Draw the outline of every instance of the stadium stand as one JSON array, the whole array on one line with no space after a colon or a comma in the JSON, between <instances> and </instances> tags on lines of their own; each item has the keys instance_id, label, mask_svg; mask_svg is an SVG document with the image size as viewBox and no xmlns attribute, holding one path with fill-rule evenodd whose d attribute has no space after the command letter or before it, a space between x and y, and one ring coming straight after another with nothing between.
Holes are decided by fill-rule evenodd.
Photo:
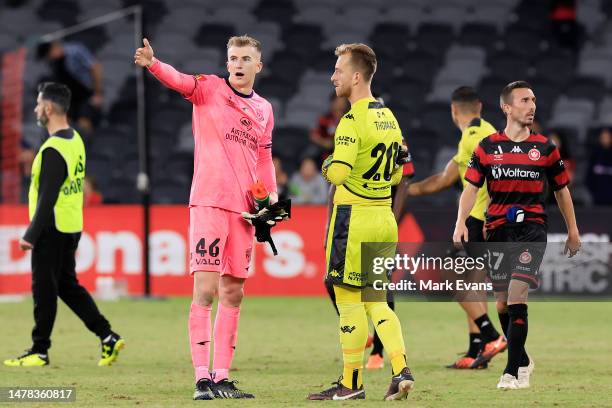
<instances>
[{"instance_id":1,"label":"stadium stand","mask_svg":"<svg viewBox=\"0 0 612 408\"><path fill-rule=\"evenodd\" d=\"M612 2L593 0L578 1L576 36L569 43L551 17L551 8L546 1L516 0L461 1L457 0L407 0L399 2L364 0L262 0L256 3L224 0L222 6L211 0L184 0L178 6L168 0L115 0L102 2L91 0L52 0L36 0L11 2L0 12L0 50L10 50L31 38L136 3L145 4L145 31L159 57L185 72L223 74L226 39L237 33L248 33L263 41L265 67L255 89L274 104L276 121L274 153L280 157L288 174L296 170L308 143L308 131L325 108L332 89L329 82L335 60L333 49L340 42L365 41L373 46L380 60L373 88L396 113L412 151L418 180L430 174L456 145L459 133L451 122L448 104L451 91L459 85L475 85L484 99L484 117L498 127L504 123L498 107L499 90L510 80L525 79L533 84L538 101L537 117L546 131L553 129L566 132L578 165L573 188L582 189L589 136L598 134L602 126L612 126L612 24L607 22L612 16ZM134 39L130 22L114 22L70 37L89 46L105 67L105 117L101 126L87 137L90 154L88 169L97 178L104 196L112 202L135 202L139 197L133 185L137 166L135 118L135 80L132 60ZM172 178L153 172L153 201L161 203L184 203L189 190L193 144L190 133L190 105L147 77L147 102L151 113L149 126L153 168L172 169ZM38 78L46 74L45 67L28 56L26 82L27 92L34 92ZM34 122L31 98L24 98L25 122ZM418 202L436 204L448 198L419 198ZM38 135L28 135L29 142L37 139Z\"/></svg>"}]
</instances>

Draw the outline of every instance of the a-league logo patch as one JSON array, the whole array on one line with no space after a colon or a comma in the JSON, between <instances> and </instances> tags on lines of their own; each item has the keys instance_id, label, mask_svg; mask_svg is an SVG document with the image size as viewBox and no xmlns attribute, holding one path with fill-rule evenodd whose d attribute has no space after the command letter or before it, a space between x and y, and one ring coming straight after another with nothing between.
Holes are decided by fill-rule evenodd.
<instances>
[{"instance_id":1,"label":"a-league logo patch","mask_svg":"<svg viewBox=\"0 0 612 408\"><path fill-rule=\"evenodd\" d=\"M519 261L523 264L527 264L531 262L532 258L531 254L527 251L525 251L519 255Z\"/></svg>"},{"instance_id":2,"label":"a-league logo patch","mask_svg":"<svg viewBox=\"0 0 612 408\"><path fill-rule=\"evenodd\" d=\"M530 160L535 161L539 160L540 156L540 152L536 148L533 148L528 152L528 156Z\"/></svg>"}]
</instances>

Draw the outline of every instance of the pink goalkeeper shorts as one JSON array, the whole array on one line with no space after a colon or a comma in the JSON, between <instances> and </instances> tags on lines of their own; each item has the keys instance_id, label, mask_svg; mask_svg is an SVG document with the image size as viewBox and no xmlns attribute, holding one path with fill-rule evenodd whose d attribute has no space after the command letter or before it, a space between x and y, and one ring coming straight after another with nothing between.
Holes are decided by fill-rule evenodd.
<instances>
[{"instance_id":1,"label":"pink goalkeeper shorts","mask_svg":"<svg viewBox=\"0 0 612 408\"><path fill-rule=\"evenodd\" d=\"M244 278L248 276L254 240L254 227L248 223L237 213L214 207L193 206L189 208L190 220L189 230L190 272L192 274L197 271L211 271L218 272L222 275L228 275L239 278Z\"/></svg>"}]
</instances>

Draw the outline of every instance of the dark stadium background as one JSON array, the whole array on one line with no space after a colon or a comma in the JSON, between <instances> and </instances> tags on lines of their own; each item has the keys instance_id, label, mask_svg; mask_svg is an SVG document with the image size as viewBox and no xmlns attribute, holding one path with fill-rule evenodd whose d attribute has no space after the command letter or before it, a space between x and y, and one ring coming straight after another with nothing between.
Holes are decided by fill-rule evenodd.
<instances>
[{"instance_id":1,"label":"dark stadium background","mask_svg":"<svg viewBox=\"0 0 612 408\"><path fill-rule=\"evenodd\" d=\"M561 141L561 155L572 171L572 190L583 250L570 261L560 255L543 270L543 302L530 293L528 350L537 365L531 389L504 393L494 388L507 356L497 357L486 370L452 371L445 368L466 345L465 314L452 302L397 302L396 309L403 326L409 364L418 382L408 404L431 407L611 407L612 327L610 323L612 284L612 40L612 0L0 0L0 311L2 359L13 357L28 344L32 326L30 254L19 249L18 242L29 222L25 200L29 165L43 136L33 113L38 82L53 77L49 63L36 58L37 44L45 35L85 45L103 67L102 118L92 132L82 131L87 149L86 175L95 177L100 195L90 195L85 208L85 227L76 257L78 277L128 344L113 367L97 367L99 343L61 301L47 369L0 367L0 400L6 387L75 387L77 406L160 407L189 406L193 390L187 322L193 283L188 271L188 201L193 159L190 104L133 65L133 54L139 38L139 9L142 13L142 35L149 39L157 57L185 73L223 74L227 39L232 35L248 33L262 41L264 66L254 90L274 104L274 154L285 171L278 178L295 201L305 198L294 184L303 159L312 157L318 165L324 154L311 140L311 133L329 110L335 46L345 42L364 42L375 48L379 64L372 88L396 114L412 153L417 181L441 170L455 152L460 135L450 119L450 94L460 84L476 87L484 103L483 117L499 128L505 123L498 105L499 92L510 80L529 80L537 98L537 120L543 134ZM274 258L267 245L256 244L243 304L233 377L258 398L243 405L250 407L312 407L306 396L336 378L340 369L337 317L323 287L326 209L323 204L294 204L292 219L275 227L272 233L280 254ZM460 186L443 193L408 201L399 232L402 242L450 243ZM368 397L360 406L379 406L389 381L388 359L384 369L365 373ZM551 195L548 242L566 240L565 225ZM145 139L149 149L150 196L137 189L138 174L146 163L141 153ZM496 308L490 301L489 312L498 327ZM215 401L215 406L230 406L232 402Z\"/></svg>"},{"instance_id":2,"label":"dark stadium background","mask_svg":"<svg viewBox=\"0 0 612 408\"><path fill-rule=\"evenodd\" d=\"M413 156L417 180L441 170L455 152L460 134L451 121L449 103L451 91L462 84L476 87L484 103L483 117L500 129L505 123L498 105L500 89L511 80L523 79L532 83L537 99L536 117L540 132L561 141L564 161L573 169L570 188L578 209L578 223L594 233L609 237L612 199L612 147L603 148L612 120L612 2L603 0L412 0L394 1L372 0L268 0L252 1L232 0L144 1L122 0L4 0L0 5L1 105L1 193L2 225L8 225L10 248L3 256L18 258L9 232L25 224L24 212L12 206L24 203L28 179L21 153L39 147L42 133L36 126L33 111L38 81L53 78L48 62L36 58L36 42L45 34L53 33L135 5L142 5L144 34L151 42L157 57L186 73L224 74L225 44L230 35L249 33L263 42L264 69L257 79L254 90L273 103L275 116L274 151L290 181L307 156L320 162L323 153L310 141L309 133L329 109L335 46L343 42L365 42L375 49L379 63L372 88L396 114ZM112 204L141 204L142 198L136 185L139 166L137 101L139 97L133 57L135 32L132 14L61 38L63 42L78 42L86 46L103 66L104 94L101 120L92 132L82 132L88 149L87 175L95 177L104 205L91 208L85 225L112 225ZM150 146L151 204L177 206L164 220L184 231L183 213L188 200L193 158L190 104L145 73L146 98L146 136ZM449 220L456 207L459 188L436 195L408 200L407 211L414 211L425 239L450 239L451 223L446 238L439 220ZM323 229L324 209L301 207L315 218L301 229L293 229L305 247L304 275L317 280L322 272L307 265L322 263L322 250L317 246ZM550 227L556 234L565 230L557 215ZM119 259L115 273L122 275L127 267ZM136 208L125 226L142 216ZM289 185L290 195L300 197ZM414 239L411 232L400 239ZM314 279L311 287L321 288ZM7 286L8 276L0 279ZM143 229L142 222L132 228Z\"/></svg>"}]
</instances>

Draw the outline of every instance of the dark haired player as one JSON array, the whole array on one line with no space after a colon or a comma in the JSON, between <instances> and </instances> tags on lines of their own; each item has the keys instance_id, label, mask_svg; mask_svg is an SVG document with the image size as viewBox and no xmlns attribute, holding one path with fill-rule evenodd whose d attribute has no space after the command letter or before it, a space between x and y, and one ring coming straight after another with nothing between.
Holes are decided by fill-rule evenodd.
<instances>
[{"instance_id":1,"label":"dark haired player","mask_svg":"<svg viewBox=\"0 0 612 408\"><path fill-rule=\"evenodd\" d=\"M102 345L102 356L98 363L99 366L108 366L116 360L120 349L125 345L124 339L112 331L109 322L100 312L91 296L77 280L75 255L83 227L83 188L86 166L86 157L84 144L78 132L69 126L67 115L71 101L71 91L65 84L48 82L40 85L35 111L38 125L45 128L49 135L44 141L37 154L32 165L31 182L28 195L30 224L19 243L22 250L32 250L32 292L34 304L34 327L32 333L32 347L19 357L3 361L6 366L25 367L44 366L49 364L48 350L51 346L51 335L56 317L58 296L82 320L86 327L100 338Z\"/></svg>"},{"instance_id":2,"label":"dark haired player","mask_svg":"<svg viewBox=\"0 0 612 408\"><path fill-rule=\"evenodd\" d=\"M489 274L494 288L501 323L507 333L508 345L508 362L496 388L503 389L529 388L529 378L534 366L524 349L528 330L527 307L528 290L539 286L538 270L544 254L547 237L546 215L544 208L545 186L547 181L554 192L560 210L565 220L568 234L564 252L574 257L580 247L580 239L570 193L567 187L569 179L558 149L549 139L541 135L532 133L530 127L534 121L536 106L536 98L530 85L524 81L517 81L509 84L503 89L500 98L500 106L507 118L505 129L482 140L474 152L464 178L468 181L461 196L457 220L453 237L454 243L469 242L469 235L465 222L475 202L478 190L486 181L490 199L486 219L487 239L489 243Z\"/></svg>"},{"instance_id":3,"label":"dark haired player","mask_svg":"<svg viewBox=\"0 0 612 408\"><path fill-rule=\"evenodd\" d=\"M421 181L410 184L407 189L407 196L418 196L434 194L449 188L456 184L460 179L464 186L468 183L463 179L471 156L478 143L484 138L496 132L495 128L488 122L481 117L482 104L476 91L472 87L463 86L456 89L451 95L451 113L454 124L462 131L456 155L447 164L443 172L431 176ZM467 316L469 333L469 346L467 352L448 367L457 369L486 368L488 361L500 352L504 351L507 345L504 337L497 332L487 313L487 301L479 301L487 295L483 293L473 293L460 293L457 299ZM487 187L483 186L478 191L475 204L465 222L469 233L469 242L484 242L483 230L486 206L488 202ZM472 279L480 281L484 280L484 271L472 270L470 274ZM468 253L475 258L482 255L478 253L479 245L468 249Z\"/></svg>"}]
</instances>

